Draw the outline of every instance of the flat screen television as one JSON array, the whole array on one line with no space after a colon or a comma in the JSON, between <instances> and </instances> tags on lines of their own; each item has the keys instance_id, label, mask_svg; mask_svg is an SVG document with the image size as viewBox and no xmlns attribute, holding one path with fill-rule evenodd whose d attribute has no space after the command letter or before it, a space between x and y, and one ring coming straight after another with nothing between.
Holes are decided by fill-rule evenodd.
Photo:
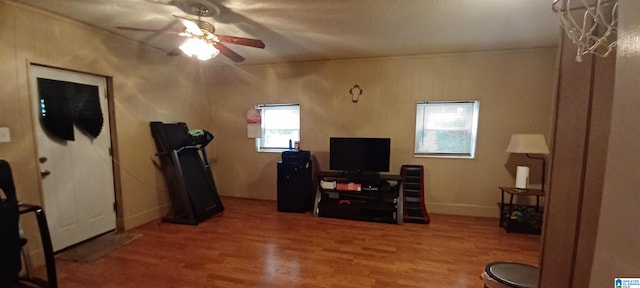
<instances>
[{"instance_id":1,"label":"flat screen television","mask_svg":"<svg viewBox=\"0 0 640 288\"><path fill-rule=\"evenodd\" d=\"M389 172L390 160L390 138L352 138L330 137L330 155L329 166L330 170L335 170L355 172Z\"/></svg>"}]
</instances>

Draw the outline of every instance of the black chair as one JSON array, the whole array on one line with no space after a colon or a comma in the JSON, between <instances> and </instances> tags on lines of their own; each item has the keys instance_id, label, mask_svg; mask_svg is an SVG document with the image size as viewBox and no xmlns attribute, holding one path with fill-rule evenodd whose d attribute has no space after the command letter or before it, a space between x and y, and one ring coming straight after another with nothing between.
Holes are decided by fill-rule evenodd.
<instances>
[{"instance_id":1,"label":"black chair","mask_svg":"<svg viewBox=\"0 0 640 288\"><path fill-rule=\"evenodd\" d=\"M42 208L36 205L18 203L15 190L11 169L9 163L0 159L0 192L4 193L4 197L0 194L0 287L31 287L35 286L40 287L57 287L57 280L54 255L45 214ZM20 272L22 267L21 252L27 241L20 236L19 227L19 216L28 213L34 213L37 221L43 247L47 272L47 280L31 276L29 270L26 277L20 277ZM27 260L30 255L22 255Z\"/></svg>"}]
</instances>

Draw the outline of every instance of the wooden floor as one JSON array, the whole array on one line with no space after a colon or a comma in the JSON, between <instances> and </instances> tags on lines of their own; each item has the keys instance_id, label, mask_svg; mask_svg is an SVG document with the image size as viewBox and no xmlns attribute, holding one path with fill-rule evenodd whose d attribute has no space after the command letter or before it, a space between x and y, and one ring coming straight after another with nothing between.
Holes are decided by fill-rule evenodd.
<instances>
[{"instance_id":1,"label":"wooden floor","mask_svg":"<svg viewBox=\"0 0 640 288\"><path fill-rule=\"evenodd\" d=\"M79 287L343 287L483 287L479 276L487 263L494 261L514 261L537 265L540 245L540 236L507 233L497 225L498 219L439 215L431 215L431 225L409 224L398 225L314 217L310 214L282 213L276 212L276 202L225 197L223 201L226 209L224 215L193 226L152 222L131 231L145 235L103 258L91 263L77 263L57 259L59 286L64 288Z\"/></svg>"}]
</instances>

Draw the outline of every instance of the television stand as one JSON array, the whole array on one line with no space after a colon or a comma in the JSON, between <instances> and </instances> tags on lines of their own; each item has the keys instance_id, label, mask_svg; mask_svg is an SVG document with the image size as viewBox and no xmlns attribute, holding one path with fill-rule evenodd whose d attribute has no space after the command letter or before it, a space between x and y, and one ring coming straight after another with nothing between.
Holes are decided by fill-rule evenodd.
<instances>
[{"instance_id":1,"label":"television stand","mask_svg":"<svg viewBox=\"0 0 640 288\"><path fill-rule=\"evenodd\" d=\"M402 176L393 174L361 173L347 173L339 171L321 171L316 174L318 185L313 211L315 216L369 221L389 223L403 224L401 194Z\"/></svg>"}]
</instances>

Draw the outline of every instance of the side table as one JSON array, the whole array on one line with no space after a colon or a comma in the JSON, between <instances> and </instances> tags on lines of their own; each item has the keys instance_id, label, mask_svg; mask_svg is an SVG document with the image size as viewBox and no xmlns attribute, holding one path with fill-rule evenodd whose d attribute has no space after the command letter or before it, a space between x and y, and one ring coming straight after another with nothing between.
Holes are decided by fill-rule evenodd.
<instances>
[{"instance_id":1,"label":"side table","mask_svg":"<svg viewBox=\"0 0 640 288\"><path fill-rule=\"evenodd\" d=\"M509 195L509 203L506 215L508 217L512 216L513 202L514 195L521 196L532 197L536 197L536 211L538 212L540 208L540 197L544 197L545 195L544 191L537 189L524 189L512 187L504 187L500 186L499 188L501 191L500 216L499 226L503 226L505 214L505 193ZM504 228L509 232L508 225ZM510 219L506 220L509 221Z\"/></svg>"}]
</instances>

